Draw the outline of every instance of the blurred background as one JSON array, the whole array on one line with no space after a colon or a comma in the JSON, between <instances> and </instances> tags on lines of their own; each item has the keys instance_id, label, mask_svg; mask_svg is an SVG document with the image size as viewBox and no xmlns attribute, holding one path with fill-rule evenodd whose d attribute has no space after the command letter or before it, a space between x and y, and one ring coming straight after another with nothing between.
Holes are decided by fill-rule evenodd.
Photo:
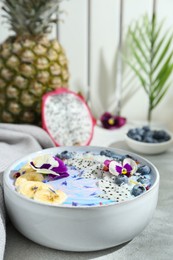
<instances>
[{"instance_id":1,"label":"blurred background","mask_svg":"<svg viewBox=\"0 0 173 260\"><path fill-rule=\"evenodd\" d=\"M61 18L61 22L54 26L49 38L58 37L66 52L69 62L70 78L69 87L73 90L82 92L85 96L89 96L89 102L92 111L95 117L99 118L104 112L109 110L114 99L115 71L115 57L118 44L120 25L119 27L120 0L71 0L67 1L63 1L60 8L65 11ZM146 121L148 101L145 93L142 87L122 104L121 114L129 120L137 120ZM147 14L152 15L153 0L124 0L123 31L123 38L126 33L129 25L134 20L139 19L142 15ZM173 131L173 122L172 118L173 110L173 82L162 102L156 108L153 112L152 120L164 124ZM157 0L157 16L159 21L165 19L164 28L173 28L173 15L172 17L173 4L173 0ZM8 37L10 33L6 24L2 22L2 10L0 16L0 44ZM171 76L173 77L173 72Z\"/></svg>"}]
</instances>

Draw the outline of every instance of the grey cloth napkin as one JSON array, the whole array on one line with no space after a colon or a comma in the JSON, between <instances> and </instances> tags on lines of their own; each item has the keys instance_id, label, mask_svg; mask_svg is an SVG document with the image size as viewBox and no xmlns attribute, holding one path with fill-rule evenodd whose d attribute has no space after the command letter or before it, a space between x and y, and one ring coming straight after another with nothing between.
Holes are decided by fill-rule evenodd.
<instances>
[{"instance_id":1,"label":"grey cloth napkin","mask_svg":"<svg viewBox=\"0 0 173 260\"><path fill-rule=\"evenodd\" d=\"M5 247L6 240L5 217L5 212L3 196L3 171L11 164L16 160L30 153L54 146L53 142L48 135L42 128L30 125L24 125L4 124L0 124L0 260L3 259Z\"/></svg>"}]
</instances>

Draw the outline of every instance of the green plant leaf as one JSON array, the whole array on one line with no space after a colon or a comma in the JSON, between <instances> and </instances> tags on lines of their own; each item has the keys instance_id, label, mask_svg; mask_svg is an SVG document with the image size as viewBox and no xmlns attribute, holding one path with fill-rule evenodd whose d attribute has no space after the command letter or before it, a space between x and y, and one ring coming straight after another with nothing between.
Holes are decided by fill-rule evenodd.
<instances>
[{"instance_id":1,"label":"green plant leaf","mask_svg":"<svg viewBox=\"0 0 173 260\"><path fill-rule=\"evenodd\" d=\"M168 34L168 29L163 36L157 44L157 46L155 48L153 55L153 61L156 56L157 58L157 54L163 45L164 41L165 42L167 34Z\"/></svg>"},{"instance_id":2,"label":"green plant leaf","mask_svg":"<svg viewBox=\"0 0 173 260\"><path fill-rule=\"evenodd\" d=\"M148 15L144 15L143 19L144 23L144 27L146 34L150 41L151 41L151 27L150 29L151 25L148 17Z\"/></svg>"},{"instance_id":3,"label":"green plant leaf","mask_svg":"<svg viewBox=\"0 0 173 260\"><path fill-rule=\"evenodd\" d=\"M133 64L128 61L126 61L127 63L132 69L136 74L138 77L142 85L146 92L147 93L149 93L147 88L147 84L145 80L141 74L140 73L138 69L136 69L136 68Z\"/></svg>"},{"instance_id":4,"label":"green plant leaf","mask_svg":"<svg viewBox=\"0 0 173 260\"><path fill-rule=\"evenodd\" d=\"M165 95L167 91L171 85L171 83L167 84L169 85L164 86L164 90L163 88L162 92L160 92L160 94L152 103L152 109L153 109L158 105Z\"/></svg>"},{"instance_id":5,"label":"green plant leaf","mask_svg":"<svg viewBox=\"0 0 173 260\"><path fill-rule=\"evenodd\" d=\"M160 64L163 59L167 53L168 50L172 42L172 38L173 36L172 34L169 38L169 39L166 44L166 45L163 50L159 58L158 59L158 60L156 64L153 69L153 73L155 71ZM156 55L155 56L156 58Z\"/></svg>"},{"instance_id":6,"label":"green plant leaf","mask_svg":"<svg viewBox=\"0 0 173 260\"><path fill-rule=\"evenodd\" d=\"M171 52L162 66L157 74L157 77L156 75L154 82L153 80L153 85L164 76L167 71L169 71L169 67L170 67L172 63L171 61L172 57L172 53ZM153 87L152 85L151 88Z\"/></svg>"},{"instance_id":7,"label":"green plant leaf","mask_svg":"<svg viewBox=\"0 0 173 260\"><path fill-rule=\"evenodd\" d=\"M148 45L149 43L150 42L146 40L148 40L146 36L145 38L145 35L143 31L141 30L140 26L136 26L138 27L136 28L140 36L141 42L142 43L144 44L145 50L147 51L147 55L148 54L150 50L150 46Z\"/></svg>"},{"instance_id":8,"label":"green plant leaf","mask_svg":"<svg viewBox=\"0 0 173 260\"><path fill-rule=\"evenodd\" d=\"M150 119L151 112L162 100L171 84L167 83L172 73L173 69L173 49L172 51L173 34L169 34L170 30L168 29L163 33L164 20L158 23L156 15L153 16L151 21L146 14L145 16L144 14L142 24L140 20L136 22L135 26L130 26L128 31L129 39L129 47L133 55L133 59L126 59L129 66L133 71L140 82L142 86L148 97L148 105L149 103L148 112L148 118Z\"/></svg>"},{"instance_id":9,"label":"green plant leaf","mask_svg":"<svg viewBox=\"0 0 173 260\"><path fill-rule=\"evenodd\" d=\"M154 32L153 38L153 42L155 43L160 35L160 33L163 27L165 20L165 19L161 21L161 22L158 26L158 30Z\"/></svg>"},{"instance_id":10,"label":"green plant leaf","mask_svg":"<svg viewBox=\"0 0 173 260\"><path fill-rule=\"evenodd\" d=\"M170 64L170 66L168 65L170 67L166 68L165 69L165 73L161 76L163 77L158 78L158 79L157 83L158 82L153 88L151 92L151 95L155 97L156 97L158 92L160 92L160 91L164 86L171 75L173 68Z\"/></svg>"},{"instance_id":11,"label":"green plant leaf","mask_svg":"<svg viewBox=\"0 0 173 260\"><path fill-rule=\"evenodd\" d=\"M134 32L130 30L129 32L133 40L136 45L137 48L140 52L146 61L148 62L148 56L147 58L146 53L143 49L140 42L136 36L136 32L135 34ZM136 51L135 52L136 54Z\"/></svg>"},{"instance_id":12,"label":"green plant leaf","mask_svg":"<svg viewBox=\"0 0 173 260\"><path fill-rule=\"evenodd\" d=\"M142 69L147 75L148 73L147 69L144 64L146 63L144 62L143 62L137 52L133 47L132 49L132 53L134 57L140 66L141 70Z\"/></svg>"}]
</instances>

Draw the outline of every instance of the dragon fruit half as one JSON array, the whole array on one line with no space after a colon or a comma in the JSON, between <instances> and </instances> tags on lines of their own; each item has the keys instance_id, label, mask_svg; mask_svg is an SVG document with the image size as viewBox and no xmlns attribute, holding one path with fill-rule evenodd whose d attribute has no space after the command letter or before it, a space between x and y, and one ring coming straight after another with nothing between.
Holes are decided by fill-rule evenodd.
<instances>
[{"instance_id":1,"label":"dragon fruit half","mask_svg":"<svg viewBox=\"0 0 173 260\"><path fill-rule=\"evenodd\" d=\"M42 109L42 123L43 127L48 133L54 142L58 146L63 146L84 145L88 145L92 140L95 121L91 113L89 108L85 102L84 98L72 91L62 88L53 91L48 93L43 96Z\"/></svg>"}]
</instances>

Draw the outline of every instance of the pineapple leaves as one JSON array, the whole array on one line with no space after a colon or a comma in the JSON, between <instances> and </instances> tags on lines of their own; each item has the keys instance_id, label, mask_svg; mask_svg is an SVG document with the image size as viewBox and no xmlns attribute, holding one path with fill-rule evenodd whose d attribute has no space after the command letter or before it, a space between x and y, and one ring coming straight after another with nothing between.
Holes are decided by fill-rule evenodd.
<instances>
[{"instance_id":1,"label":"pineapple leaves","mask_svg":"<svg viewBox=\"0 0 173 260\"><path fill-rule=\"evenodd\" d=\"M61 13L60 8L60 3L64 0L41 0L37 1L33 0L27 1L29 0L18 0L17 2L13 0L2 0L3 5L2 6L2 10L3 10L5 14L4 16L9 25L11 30L15 32L18 36L35 36L39 37L50 32L52 24L53 23L58 21L58 18L52 18L53 14L59 14Z\"/></svg>"},{"instance_id":2,"label":"pineapple leaves","mask_svg":"<svg viewBox=\"0 0 173 260\"><path fill-rule=\"evenodd\" d=\"M151 22L146 14L142 20L138 21L134 24L130 25L128 32L129 44L133 59L125 59L127 63L133 71L137 77L148 97L149 104L148 113L148 120L151 121L151 115L152 111L161 101L167 92L171 84L167 83L172 73L173 69L173 52L172 47L173 35L168 29L165 33L163 30L164 21L157 23L156 15L153 15Z\"/></svg>"}]
</instances>

